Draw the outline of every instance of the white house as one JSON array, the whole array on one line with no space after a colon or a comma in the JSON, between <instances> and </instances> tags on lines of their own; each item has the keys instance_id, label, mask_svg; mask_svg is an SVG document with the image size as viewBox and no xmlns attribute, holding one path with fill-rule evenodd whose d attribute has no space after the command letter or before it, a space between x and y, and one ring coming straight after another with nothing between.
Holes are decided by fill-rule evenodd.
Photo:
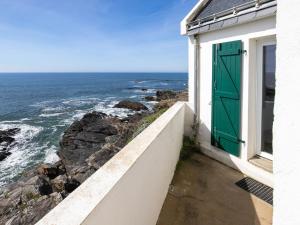
<instances>
[{"instance_id":1,"label":"white house","mask_svg":"<svg viewBox=\"0 0 300 225\"><path fill-rule=\"evenodd\" d=\"M300 169L298 160L300 155L299 133L298 129L300 122L298 113L300 108L299 101L300 92L299 84L300 80L297 66L300 62L300 17L300 0L200 0L192 10L181 23L181 34L189 37L189 103L192 107L196 115L198 126L198 140L203 153L241 171L245 174L275 188L274 216L274 224L300 224L297 207L293 201L300 199L299 191L294 186L300 183L294 178L299 177Z\"/></svg>"},{"instance_id":2,"label":"white house","mask_svg":"<svg viewBox=\"0 0 300 225\"><path fill-rule=\"evenodd\" d=\"M203 151L210 156L219 160L272 187L273 185L272 162L273 158L272 133L274 114L276 53L276 18L277 4L276 0L264 0L260 1L246 0L237 0L233 1L223 0L204 0L199 2L182 22L181 27L181 33L189 36L189 101L193 107L199 123L199 133L198 138Z\"/></svg>"}]
</instances>

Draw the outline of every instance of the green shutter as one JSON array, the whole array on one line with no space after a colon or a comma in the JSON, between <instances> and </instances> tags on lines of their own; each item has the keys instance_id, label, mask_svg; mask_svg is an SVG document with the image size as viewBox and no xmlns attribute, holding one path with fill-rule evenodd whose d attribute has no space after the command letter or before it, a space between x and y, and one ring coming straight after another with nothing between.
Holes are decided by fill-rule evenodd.
<instances>
[{"instance_id":1,"label":"green shutter","mask_svg":"<svg viewBox=\"0 0 300 225\"><path fill-rule=\"evenodd\" d=\"M212 144L225 151L236 156L240 156L240 93L242 52L242 41L235 41L233 42L229 42L213 45L213 69L212 92Z\"/></svg>"}]
</instances>

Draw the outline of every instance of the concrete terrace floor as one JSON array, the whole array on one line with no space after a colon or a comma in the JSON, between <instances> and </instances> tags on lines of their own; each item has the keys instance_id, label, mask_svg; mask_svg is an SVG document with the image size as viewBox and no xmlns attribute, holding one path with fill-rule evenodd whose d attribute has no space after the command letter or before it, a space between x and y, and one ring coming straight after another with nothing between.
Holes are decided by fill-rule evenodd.
<instances>
[{"instance_id":1,"label":"concrete terrace floor","mask_svg":"<svg viewBox=\"0 0 300 225\"><path fill-rule=\"evenodd\" d=\"M260 199L236 186L235 183L244 177L244 175L222 164L199 153L192 153L187 160L181 161L178 167L160 215L157 225L267 225L272 224L272 219L273 207Z\"/></svg>"}]
</instances>

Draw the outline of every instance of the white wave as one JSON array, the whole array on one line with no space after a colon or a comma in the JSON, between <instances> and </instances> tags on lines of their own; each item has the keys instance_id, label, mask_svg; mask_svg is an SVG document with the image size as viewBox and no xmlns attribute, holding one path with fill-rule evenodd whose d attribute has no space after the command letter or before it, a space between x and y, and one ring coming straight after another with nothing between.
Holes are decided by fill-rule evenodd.
<instances>
[{"instance_id":1,"label":"white wave","mask_svg":"<svg viewBox=\"0 0 300 225\"><path fill-rule=\"evenodd\" d=\"M132 110L126 109L114 108L114 106L119 102L117 101L112 101L110 102L101 102L97 104L94 108L95 111L99 111L104 113L108 115L115 116L120 117L118 118L123 118L127 117L129 113L132 113Z\"/></svg>"},{"instance_id":2,"label":"white wave","mask_svg":"<svg viewBox=\"0 0 300 225\"><path fill-rule=\"evenodd\" d=\"M30 140L35 136L42 131L43 128L41 127L37 127L25 124L21 124L17 123L18 124L2 122L0 124L0 130L5 130L9 129L18 128L20 129L20 132L15 135L14 138L18 141Z\"/></svg>"},{"instance_id":3,"label":"white wave","mask_svg":"<svg viewBox=\"0 0 300 225\"><path fill-rule=\"evenodd\" d=\"M114 96L109 96L111 97L106 97L105 100L107 101L112 100L118 98Z\"/></svg>"},{"instance_id":4,"label":"white wave","mask_svg":"<svg viewBox=\"0 0 300 225\"><path fill-rule=\"evenodd\" d=\"M59 106L57 107L47 107L42 110L44 112L62 112L66 110L66 107Z\"/></svg>"},{"instance_id":5,"label":"white wave","mask_svg":"<svg viewBox=\"0 0 300 225\"><path fill-rule=\"evenodd\" d=\"M59 126L63 126L72 124L74 121L79 120L87 113L90 111L88 110L77 110L76 109L75 114L72 114L74 115L69 117L69 118L63 120L61 124L57 125Z\"/></svg>"},{"instance_id":6,"label":"white wave","mask_svg":"<svg viewBox=\"0 0 300 225\"><path fill-rule=\"evenodd\" d=\"M50 117L55 117L65 114L63 113L50 113L48 114L45 113L41 114L38 116L47 118Z\"/></svg>"},{"instance_id":7,"label":"white wave","mask_svg":"<svg viewBox=\"0 0 300 225\"><path fill-rule=\"evenodd\" d=\"M55 134L56 133L58 129L57 126L51 126L52 130L52 134Z\"/></svg>"},{"instance_id":8,"label":"white wave","mask_svg":"<svg viewBox=\"0 0 300 225\"><path fill-rule=\"evenodd\" d=\"M36 142L32 142L32 139L38 135L43 129L42 127L37 127L25 124L21 124L17 123L13 124L9 123L9 124L1 122L0 125L0 130L3 130L15 128L20 128L20 132L14 136L15 140L15 144L10 148L11 155L4 160L5 161L0 162L0 172L1 170L0 179L0 186L6 183L22 172L33 162L31 158L35 155L37 151L39 151L38 146Z\"/></svg>"},{"instance_id":9,"label":"white wave","mask_svg":"<svg viewBox=\"0 0 300 225\"><path fill-rule=\"evenodd\" d=\"M17 120L13 120L1 121L0 124L7 124L14 123L12 124L19 123L23 123L25 121L29 121L32 119L26 118L22 118L24 119Z\"/></svg>"},{"instance_id":10,"label":"white wave","mask_svg":"<svg viewBox=\"0 0 300 225\"><path fill-rule=\"evenodd\" d=\"M65 127L65 124L59 124L57 125L55 126L57 127Z\"/></svg>"},{"instance_id":11,"label":"white wave","mask_svg":"<svg viewBox=\"0 0 300 225\"><path fill-rule=\"evenodd\" d=\"M45 107L45 106L53 103L54 102L50 100L49 101L45 101L39 102L31 105L29 106L36 107Z\"/></svg>"},{"instance_id":12,"label":"white wave","mask_svg":"<svg viewBox=\"0 0 300 225\"><path fill-rule=\"evenodd\" d=\"M1 121L2 124L15 123L20 123L23 121L19 120L15 120L9 121L10 120L6 121Z\"/></svg>"},{"instance_id":13,"label":"white wave","mask_svg":"<svg viewBox=\"0 0 300 225\"><path fill-rule=\"evenodd\" d=\"M160 82L159 85L166 86L170 84L165 82Z\"/></svg>"},{"instance_id":14,"label":"white wave","mask_svg":"<svg viewBox=\"0 0 300 225\"><path fill-rule=\"evenodd\" d=\"M138 90L133 90L134 93L144 93L142 94L147 93L156 93L157 90L155 89L148 89L145 91L144 91L140 89L136 89Z\"/></svg>"},{"instance_id":15,"label":"white wave","mask_svg":"<svg viewBox=\"0 0 300 225\"><path fill-rule=\"evenodd\" d=\"M147 83L151 81L147 80L143 80L139 81L135 80L134 81L130 81L130 83L139 84Z\"/></svg>"},{"instance_id":16,"label":"white wave","mask_svg":"<svg viewBox=\"0 0 300 225\"><path fill-rule=\"evenodd\" d=\"M78 107L90 104L93 104L99 101L101 99L97 98L84 98L80 99L74 99L66 100L62 102L64 105L68 105Z\"/></svg>"},{"instance_id":17,"label":"white wave","mask_svg":"<svg viewBox=\"0 0 300 225\"><path fill-rule=\"evenodd\" d=\"M26 118L24 118L19 121L23 122L26 121L30 121L32 119Z\"/></svg>"},{"instance_id":18,"label":"white wave","mask_svg":"<svg viewBox=\"0 0 300 225\"><path fill-rule=\"evenodd\" d=\"M101 102L107 105L109 107L114 107L117 103L118 105L119 101L113 101L109 102Z\"/></svg>"},{"instance_id":19,"label":"white wave","mask_svg":"<svg viewBox=\"0 0 300 225\"><path fill-rule=\"evenodd\" d=\"M134 93L146 93L146 92L140 89L136 89L136 90L131 91Z\"/></svg>"},{"instance_id":20,"label":"white wave","mask_svg":"<svg viewBox=\"0 0 300 225\"><path fill-rule=\"evenodd\" d=\"M74 116L73 114L72 120L79 120L87 113L89 112L86 110L76 110L76 114Z\"/></svg>"},{"instance_id":21,"label":"white wave","mask_svg":"<svg viewBox=\"0 0 300 225\"><path fill-rule=\"evenodd\" d=\"M51 147L46 150L45 154L45 158L44 163L49 164L55 163L55 162L59 161L60 158L59 157L57 154L57 150L58 150L56 146L52 145Z\"/></svg>"}]
</instances>

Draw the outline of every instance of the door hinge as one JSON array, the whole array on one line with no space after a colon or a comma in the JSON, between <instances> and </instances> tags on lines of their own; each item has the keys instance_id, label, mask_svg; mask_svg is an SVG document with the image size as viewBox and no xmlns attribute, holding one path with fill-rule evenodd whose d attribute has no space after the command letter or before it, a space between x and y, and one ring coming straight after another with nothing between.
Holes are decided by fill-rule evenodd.
<instances>
[{"instance_id":1,"label":"door hinge","mask_svg":"<svg viewBox=\"0 0 300 225\"><path fill-rule=\"evenodd\" d=\"M245 141L240 139L236 140L241 143L245 144Z\"/></svg>"},{"instance_id":2,"label":"door hinge","mask_svg":"<svg viewBox=\"0 0 300 225\"><path fill-rule=\"evenodd\" d=\"M239 52L240 54L244 54L247 55L247 50L244 50L240 49Z\"/></svg>"}]
</instances>

